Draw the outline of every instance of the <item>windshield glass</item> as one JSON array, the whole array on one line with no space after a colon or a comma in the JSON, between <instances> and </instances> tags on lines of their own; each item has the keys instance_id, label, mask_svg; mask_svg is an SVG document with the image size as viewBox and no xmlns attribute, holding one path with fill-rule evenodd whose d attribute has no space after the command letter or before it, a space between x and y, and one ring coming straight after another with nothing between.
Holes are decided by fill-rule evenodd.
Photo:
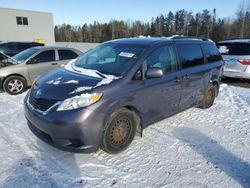
<instances>
[{"instance_id":1,"label":"windshield glass","mask_svg":"<svg viewBox=\"0 0 250 188\"><path fill-rule=\"evenodd\" d=\"M145 46L132 45L116 44L113 43L109 44L103 44L98 46L92 50L88 52L76 60L74 63L75 66L80 68L96 70L104 74L109 74L117 76L120 76L127 72L135 63L146 49Z\"/></svg>"},{"instance_id":2,"label":"windshield glass","mask_svg":"<svg viewBox=\"0 0 250 188\"><path fill-rule=\"evenodd\" d=\"M250 44L244 43L219 43L218 46L219 50L222 55L250 55Z\"/></svg>"},{"instance_id":3,"label":"windshield glass","mask_svg":"<svg viewBox=\"0 0 250 188\"><path fill-rule=\"evenodd\" d=\"M25 50L19 53L13 57L15 60L20 61L24 61L25 60L38 51L39 49L34 48L30 48L30 49Z\"/></svg>"}]
</instances>

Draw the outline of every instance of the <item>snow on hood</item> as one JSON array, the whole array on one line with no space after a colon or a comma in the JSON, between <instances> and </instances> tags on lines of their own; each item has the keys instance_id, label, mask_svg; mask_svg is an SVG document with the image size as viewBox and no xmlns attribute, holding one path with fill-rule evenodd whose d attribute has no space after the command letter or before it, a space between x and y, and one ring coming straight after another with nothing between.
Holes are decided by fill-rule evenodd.
<instances>
[{"instance_id":1,"label":"snow on hood","mask_svg":"<svg viewBox=\"0 0 250 188\"><path fill-rule=\"evenodd\" d=\"M80 82L77 80L69 80L65 82L62 82L63 77L58 77L58 78L45 82L50 85L50 84L54 85L65 84L77 84Z\"/></svg>"},{"instance_id":2,"label":"snow on hood","mask_svg":"<svg viewBox=\"0 0 250 188\"><path fill-rule=\"evenodd\" d=\"M64 69L77 73L87 76L98 78L100 79L101 77L101 81L99 82L94 86L80 86L68 94L74 94L82 92L91 90L100 86L109 84L113 81L121 78L122 77L117 77L113 75L109 75L101 73L101 75L99 74L97 70L94 70L82 68L75 66L74 63L75 60L73 60L68 63L68 64L64 66ZM58 78L45 82L48 84L56 85L63 84L79 84L79 80L70 80L65 82L61 81L63 80L63 77L58 77ZM103 77L101 76L102 75L103 75Z\"/></svg>"},{"instance_id":3,"label":"snow on hood","mask_svg":"<svg viewBox=\"0 0 250 188\"><path fill-rule=\"evenodd\" d=\"M98 82L96 86L90 87L86 87L82 86L84 87L79 87L70 93L71 94L79 93L84 91L88 91L98 87L104 85L110 84L113 80L119 79L119 77L116 77L115 76L111 77L104 78L99 82Z\"/></svg>"},{"instance_id":4,"label":"snow on hood","mask_svg":"<svg viewBox=\"0 0 250 188\"><path fill-rule=\"evenodd\" d=\"M45 83L55 85L59 85L61 82L62 77L58 77L60 78L57 78L53 80L48 81Z\"/></svg>"},{"instance_id":5,"label":"snow on hood","mask_svg":"<svg viewBox=\"0 0 250 188\"><path fill-rule=\"evenodd\" d=\"M65 69L70 71L79 73L85 75L93 77L102 78L97 72L99 71L88 69L87 69L75 66L74 64L75 60L74 60L72 61L71 61L63 67L65 68ZM110 76L112 75L108 75L106 76Z\"/></svg>"}]
</instances>

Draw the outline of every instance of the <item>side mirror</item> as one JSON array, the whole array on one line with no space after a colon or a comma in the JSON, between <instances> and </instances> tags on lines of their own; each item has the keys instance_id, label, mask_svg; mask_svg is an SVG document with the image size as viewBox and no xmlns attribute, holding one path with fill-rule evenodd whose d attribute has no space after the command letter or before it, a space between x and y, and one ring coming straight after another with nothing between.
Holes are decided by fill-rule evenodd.
<instances>
[{"instance_id":1,"label":"side mirror","mask_svg":"<svg viewBox=\"0 0 250 188\"><path fill-rule=\"evenodd\" d=\"M37 62L37 60L33 58L32 58L28 60L27 63L28 64L36 64Z\"/></svg>"},{"instance_id":2,"label":"side mirror","mask_svg":"<svg viewBox=\"0 0 250 188\"><path fill-rule=\"evenodd\" d=\"M152 68L148 69L146 73L146 77L147 79L156 78L160 78L164 76L163 70L159 68Z\"/></svg>"}]
</instances>

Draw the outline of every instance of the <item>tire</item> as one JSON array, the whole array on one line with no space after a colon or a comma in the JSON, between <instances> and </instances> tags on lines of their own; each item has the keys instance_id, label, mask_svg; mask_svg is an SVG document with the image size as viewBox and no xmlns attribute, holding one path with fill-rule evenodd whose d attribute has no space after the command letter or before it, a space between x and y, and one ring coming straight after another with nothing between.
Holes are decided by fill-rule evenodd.
<instances>
[{"instance_id":1,"label":"tire","mask_svg":"<svg viewBox=\"0 0 250 188\"><path fill-rule=\"evenodd\" d=\"M217 87L214 85L210 85L207 89L203 95L202 101L202 105L201 108L204 109L211 108L209 107L213 106L215 98L216 98L217 92Z\"/></svg>"},{"instance_id":2,"label":"tire","mask_svg":"<svg viewBox=\"0 0 250 188\"><path fill-rule=\"evenodd\" d=\"M101 148L106 152L111 154L115 154L121 152L127 148L130 145L134 138L138 121L138 117L136 113L125 108L122 108L111 115L110 119L106 125L103 132L102 140L102 144Z\"/></svg>"},{"instance_id":3,"label":"tire","mask_svg":"<svg viewBox=\"0 0 250 188\"><path fill-rule=\"evenodd\" d=\"M26 80L23 78L19 76L11 76L9 77L4 81L3 86L4 91L11 95L17 95L24 92L25 90L26 92L27 87Z\"/></svg>"}]
</instances>

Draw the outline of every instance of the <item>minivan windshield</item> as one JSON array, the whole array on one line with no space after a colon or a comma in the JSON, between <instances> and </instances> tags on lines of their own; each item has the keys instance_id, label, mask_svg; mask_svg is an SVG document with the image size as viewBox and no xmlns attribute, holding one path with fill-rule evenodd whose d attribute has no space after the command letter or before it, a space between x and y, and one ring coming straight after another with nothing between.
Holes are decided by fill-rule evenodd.
<instances>
[{"instance_id":1,"label":"minivan windshield","mask_svg":"<svg viewBox=\"0 0 250 188\"><path fill-rule=\"evenodd\" d=\"M137 45L129 45L114 43L110 43L106 44L102 44L91 50L76 60L74 63L75 66L81 68L95 70L99 71L100 73L113 75L116 76L121 76L127 72L135 63L140 57L146 49L146 47L145 46Z\"/></svg>"},{"instance_id":2,"label":"minivan windshield","mask_svg":"<svg viewBox=\"0 0 250 188\"><path fill-rule=\"evenodd\" d=\"M239 43L235 42L235 43L230 42L226 42L224 43L220 43L217 45L221 54L224 55L233 55L237 56L242 55L250 55L250 44L248 43Z\"/></svg>"},{"instance_id":3,"label":"minivan windshield","mask_svg":"<svg viewBox=\"0 0 250 188\"><path fill-rule=\"evenodd\" d=\"M30 48L28 49L23 51L19 53L13 57L16 61L21 62L25 60L37 52L39 49L34 48Z\"/></svg>"}]
</instances>

